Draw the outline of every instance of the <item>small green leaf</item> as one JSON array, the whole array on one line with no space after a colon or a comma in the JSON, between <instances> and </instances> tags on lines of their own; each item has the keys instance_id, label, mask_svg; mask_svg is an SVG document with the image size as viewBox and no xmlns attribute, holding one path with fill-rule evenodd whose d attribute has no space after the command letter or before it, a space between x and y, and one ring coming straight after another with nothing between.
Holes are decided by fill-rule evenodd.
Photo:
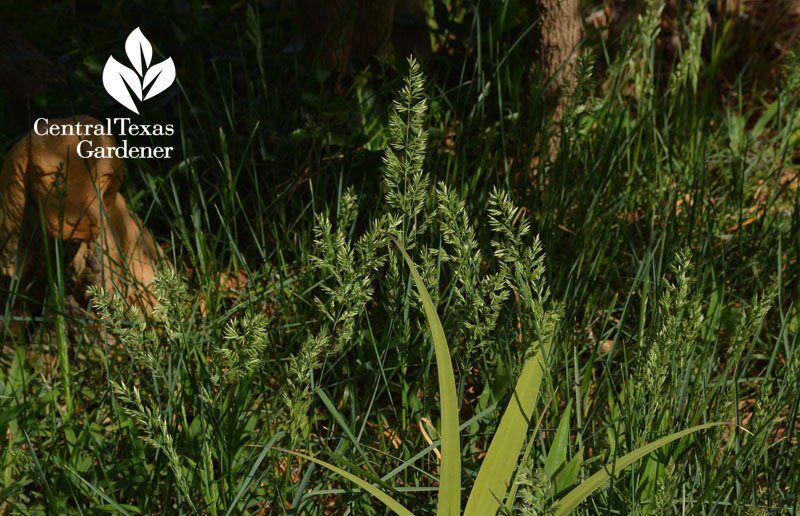
<instances>
[{"instance_id":1,"label":"small green leaf","mask_svg":"<svg viewBox=\"0 0 800 516\"><path fill-rule=\"evenodd\" d=\"M766 126L772 119L777 113L779 105L779 101L773 101L767 108L762 115L757 121L751 130L751 134L753 138L758 138L758 137Z\"/></svg>"},{"instance_id":2,"label":"small green leaf","mask_svg":"<svg viewBox=\"0 0 800 516\"><path fill-rule=\"evenodd\" d=\"M92 56L87 56L82 60L82 63L92 74L97 75L101 75L103 71L103 64L96 57Z\"/></svg>"},{"instance_id":3,"label":"small green leaf","mask_svg":"<svg viewBox=\"0 0 800 516\"><path fill-rule=\"evenodd\" d=\"M554 493L557 496L565 492L574 485L578 478L583 462L583 449L580 449L578 453L571 459L561 471L557 474L553 483Z\"/></svg>"}]
</instances>

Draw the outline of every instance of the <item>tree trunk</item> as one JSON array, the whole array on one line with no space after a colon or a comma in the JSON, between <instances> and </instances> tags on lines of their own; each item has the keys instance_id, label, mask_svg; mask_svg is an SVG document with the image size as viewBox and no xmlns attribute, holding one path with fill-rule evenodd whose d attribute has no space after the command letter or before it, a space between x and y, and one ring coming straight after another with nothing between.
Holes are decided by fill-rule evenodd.
<instances>
[{"instance_id":1,"label":"tree trunk","mask_svg":"<svg viewBox=\"0 0 800 516\"><path fill-rule=\"evenodd\" d=\"M353 36L353 57L361 63L368 63L370 58L376 56L383 61L391 56L392 27L394 22L397 0L360 0L358 8L358 14L356 26Z\"/></svg>"},{"instance_id":2,"label":"tree trunk","mask_svg":"<svg viewBox=\"0 0 800 516\"><path fill-rule=\"evenodd\" d=\"M301 29L305 51L311 55L315 55L322 67L343 75L347 69L347 64L350 58L357 6L357 0L296 0L298 23Z\"/></svg>"},{"instance_id":3,"label":"tree trunk","mask_svg":"<svg viewBox=\"0 0 800 516\"><path fill-rule=\"evenodd\" d=\"M578 53L577 48L582 37L582 24L578 0L526 0L525 5L531 22L537 22L530 33L529 46L533 59L540 64L544 79L550 83L545 93L545 101L548 108L553 109L555 121L559 120L566 100L561 95L561 83L566 82L571 90L574 85L572 74Z\"/></svg>"},{"instance_id":4,"label":"tree trunk","mask_svg":"<svg viewBox=\"0 0 800 516\"><path fill-rule=\"evenodd\" d=\"M388 59L392 52L392 44L403 57L413 54L424 62L431 54L423 0L296 0L296 12L298 25L302 34L305 50L309 55L317 57L321 66L341 75L346 72L349 60L353 59L362 64L368 63L370 58Z\"/></svg>"},{"instance_id":5,"label":"tree trunk","mask_svg":"<svg viewBox=\"0 0 800 516\"><path fill-rule=\"evenodd\" d=\"M395 14L392 40L399 58L403 60L412 55L421 63L428 61L432 54L426 17L426 13L423 0L398 0Z\"/></svg>"}]
</instances>

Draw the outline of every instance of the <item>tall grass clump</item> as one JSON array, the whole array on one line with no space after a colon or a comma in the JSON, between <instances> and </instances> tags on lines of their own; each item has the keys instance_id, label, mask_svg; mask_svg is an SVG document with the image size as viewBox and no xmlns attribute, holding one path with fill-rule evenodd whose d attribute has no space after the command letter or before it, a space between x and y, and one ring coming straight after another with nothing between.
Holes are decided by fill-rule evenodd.
<instances>
[{"instance_id":1,"label":"tall grass clump","mask_svg":"<svg viewBox=\"0 0 800 516\"><path fill-rule=\"evenodd\" d=\"M145 460L135 466L136 474L157 475L169 486L160 495L173 491L177 505L193 512L223 513L235 507L235 502L241 495L241 481L248 467L241 454L248 454L248 436L260 418L258 408L252 405L252 386L260 381L265 349L270 339L263 314L251 313L229 319L222 330L212 337L207 326L199 322L202 317L187 290L185 281L175 272L168 269L157 276L152 289L154 308L147 318L134 306L127 307L121 298L94 287L90 289L99 316L119 343L130 355L138 373L128 381L110 379L119 411L119 425L126 430L128 442ZM121 512L128 513L123 506L106 496L107 501Z\"/></svg>"},{"instance_id":2,"label":"tall grass clump","mask_svg":"<svg viewBox=\"0 0 800 516\"><path fill-rule=\"evenodd\" d=\"M539 506L554 514L568 514L621 470L660 448L694 432L713 428L720 423L704 423L678 432L668 418L654 422L654 415L662 414L660 397L669 376L673 387L686 367L692 345L696 344L703 319L698 304L689 300L688 260L681 255L676 266L677 286L668 285L661 303L660 318L642 357L642 372L628 385L632 390L626 403L641 403L640 420L622 420L622 432L638 429L632 452L610 454L611 464L578 483L583 462L582 446L568 462L570 402L564 412L544 464L543 473L532 474L531 457L533 436L528 437L529 444L523 455L517 482L511 482L532 420L543 378L548 375L548 361L563 314L558 306L548 310L550 291L545 285L543 258L538 238L527 243L531 225L505 192L494 192L490 198L489 223L497 239L492 241L497 272L485 279L513 292L517 300L514 316L520 349L518 356L523 364L509 401L470 490L464 514L495 514L501 510L514 511L518 484L522 483L523 509L529 513ZM424 280L399 238L389 235L411 271L435 349L440 405L440 455L437 515L461 514L462 454L455 378L445 329ZM419 101L423 84L415 62L410 61L410 75L401 94L407 105L397 105L392 119L393 149L386 152L387 205L403 210L410 220L419 215L425 198L419 193L426 183L420 169L423 160L417 155L424 151L425 133L418 124L425 107ZM478 275L468 267L479 256L469 222L453 212L464 205L441 185L438 191L445 223L442 232L444 242L460 244L456 260L439 249L433 252L443 263L458 262L452 267L469 275ZM304 453L288 452L313 462L359 485L398 514L412 514L401 501L386 494L380 488L337 466ZM664 499L665 473L655 474L642 485L650 489L643 493ZM416 202L399 203L403 177L408 179L408 188ZM491 288L488 301L503 309L507 297ZM395 225L396 232L405 229L419 238L418 225ZM673 451L672 461L688 450L686 443ZM404 149L405 161L398 160L395 151ZM465 304L462 295L453 307ZM496 324L497 317L491 316L488 324ZM478 290L476 281L471 282L473 292ZM404 121L398 113L408 114ZM323 220L323 230L330 225Z\"/></svg>"}]
</instances>

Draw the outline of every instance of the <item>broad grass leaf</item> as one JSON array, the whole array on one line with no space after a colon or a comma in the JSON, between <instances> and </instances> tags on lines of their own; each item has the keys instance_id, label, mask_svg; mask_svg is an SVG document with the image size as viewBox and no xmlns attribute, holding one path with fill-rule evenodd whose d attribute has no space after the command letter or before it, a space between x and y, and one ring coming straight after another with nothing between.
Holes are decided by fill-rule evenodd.
<instances>
[{"instance_id":1,"label":"broad grass leaf","mask_svg":"<svg viewBox=\"0 0 800 516\"><path fill-rule=\"evenodd\" d=\"M412 260L396 239L389 235L403 256L409 266L413 279L422 300L428 324L432 334L437 364L440 400L441 422L441 456L440 481L437 516L460 516L461 478L461 464L458 404L455 379L448 346L441 322L428 292Z\"/></svg>"},{"instance_id":2,"label":"broad grass leaf","mask_svg":"<svg viewBox=\"0 0 800 516\"><path fill-rule=\"evenodd\" d=\"M487 516L496 514L507 491L521 451L538 396L545 366L544 355L549 352L549 342L545 342L537 353L528 359L524 365L519 379L480 469L465 509L465 516Z\"/></svg>"}]
</instances>

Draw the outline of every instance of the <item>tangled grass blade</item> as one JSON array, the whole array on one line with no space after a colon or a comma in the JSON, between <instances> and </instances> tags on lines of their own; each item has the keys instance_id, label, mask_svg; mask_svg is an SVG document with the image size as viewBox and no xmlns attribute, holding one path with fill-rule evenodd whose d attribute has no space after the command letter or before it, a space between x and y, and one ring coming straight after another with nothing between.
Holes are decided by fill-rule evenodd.
<instances>
[{"instance_id":1,"label":"tangled grass blade","mask_svg":"<svg viewBox=\"0 0 800 516\"><path fill-rule=\"evenodd\" d=\"M294 451L275 447L274 449L315 463L354 483L366 491L400 516L415 516L407 508L372 484L330 463L315 458L309 455Z\"/></svg>"},{"instance_id":2,"label":"tangled grass blade","mask_svg":"<svg viewBox=\"0 0 800 516\"><path fill-rule=\"evenodd\" d=\"M730 424L723 422L716 422L699 425L677 432L648 444L621 457L602 470L595 473L562 498L556 505L555 516L568 516L583 501L595 491L601 487L616 473L659 448L693 433L716 426Z\"/></svg>"}]
</instances>

